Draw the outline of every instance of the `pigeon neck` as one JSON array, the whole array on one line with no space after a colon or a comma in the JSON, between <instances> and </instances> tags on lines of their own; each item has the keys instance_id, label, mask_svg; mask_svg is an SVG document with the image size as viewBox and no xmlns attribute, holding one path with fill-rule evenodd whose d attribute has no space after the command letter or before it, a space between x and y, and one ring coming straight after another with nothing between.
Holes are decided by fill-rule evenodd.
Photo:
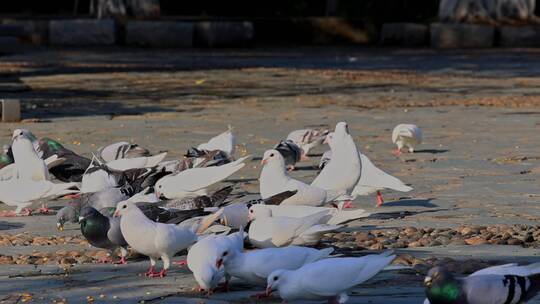
<instances>
[{"instance_id":1,"label":"pigeon neck","mask_svg":"<svg viewBox=\"0 0 540 304\"><path fill-rule=\"evenodd\" d=\"M453 281L449 281L442 284L438 284L433 286L426 291L428 297L432 303L449 303L447 304L457 303L460 295L460 290L457 282Z\"/></svg>"},{"instance_id":2,"label":"pigeon neck","mask_svg":"<svg viewBox=\"0 0 540 304\"><path fill-rule=\"evenodd\" d=\"M279 162L270 162L272 163L267 163L263 168L262 173L261 173L263 177L266 177L270 179L283 178L288 178L288 174L287 176L284 166L285 165L280 165Z\"/></svg>"}]
</instances>

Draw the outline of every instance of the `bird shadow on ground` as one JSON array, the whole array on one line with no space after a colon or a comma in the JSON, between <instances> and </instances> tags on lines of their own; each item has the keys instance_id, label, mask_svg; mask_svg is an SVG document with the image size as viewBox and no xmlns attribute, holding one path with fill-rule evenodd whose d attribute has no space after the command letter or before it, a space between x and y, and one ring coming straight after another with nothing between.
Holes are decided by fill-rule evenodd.
<instances>
[{"instance_id":1,"label":"bird shadow on ground","mask_svg":"<svg viewBox=\"0 0 540 304\"><path fill-rule=\"evenodd\" d=\"M394 201L386 202L385 201L384 206L392 207L401 206L415 206L431 208L437 207L439 206L432 203L430 202L434 199L432 198L428 198L426 199L405 199Z\"/></svg>"},{"instance_id":2,"label":"bird shadow on ground","mask_svg":"<svg viewBox=\"0 0 540 304\"><path fill-rule=\"evenodd\" d=\"M319 170L318 166L312 165L310 166L296 166L294 171L314 171Z\"/></svg>"},{"instance_id":3,"label":"bird shadow on ground","mask_svg":"<svg viewBox=\"0 0 540 304\"><path fill-rule=\"evenodd\" d=\"M437 209L435 210L411 211L406 211L386 212L374 213L367 217L367 219L377 219L381 220L386 219L397 219L415 215L419 214L437 212L442 211L446 211L449 209Z\"/></svg>"},{"instance_id":4,"label":"bird shadow on ground","mask_svg":"<svg viewBox=\"0 0 540 304\"><path fill-rule=\"evenodd\" d=\"M8 230L21 228L25 226L25 224L24 223L14 222L10 222L0 221L0 231L4 230Z\"/></svg>"},{"instance_id":5,"label":"bird shadow on ground","mask_svg":"<svg viewBox=\"0 0 540 304\"><path fill-rule=\"evenodd\" d=\"M425 149L421 150L415 150L414 153L425 153L436 154L445 153L449 151L448 149Z\"/></svg>"}]
</instances>

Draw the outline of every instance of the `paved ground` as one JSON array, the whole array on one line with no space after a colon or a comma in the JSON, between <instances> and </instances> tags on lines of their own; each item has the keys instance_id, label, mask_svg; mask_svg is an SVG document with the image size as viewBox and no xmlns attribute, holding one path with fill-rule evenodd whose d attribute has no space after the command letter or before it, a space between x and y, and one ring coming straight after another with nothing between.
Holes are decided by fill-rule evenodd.
<instances>
[{"instance_id":1,"label":"paved ground","mask_svg":"<svg viewBox=\"0 0 540 304\"><path fill-rule=\"evenodd\" d=\"M189 147L234 125L242 152L258 156L293 129L311 125L334 125L337 121L347 120L359 148L382 168L412 185L416 189L408 194L385 192L386 204L377 211L374 197L357 198L356 206L375 212L412 210L419 213L399 220L371 220L350 223L352 228L408 226L452 227L462 224L537 223L540 216L539 200L540 160L538 145L540 126L540 52L527 50L451 52L435 53L430 50L384 50L320 49L287 51L191 52L124 50L74 50L49 50L0 58L0 91L4 96L24 99L24 124L2 124L0 131L0 143L8 143L11 130L17 127L29 128L38 136L52 136L76 151L87 155L101 145L122 139L133 141L154 151L168 150L170 158L179 157ZM143 300L163 303L198 302L196 294L190 290L196 284L187 269L175 269L166 280L152 280L135 276L147 266L143 261L123 267L87 265L76 266L72 275L64 278L57 266L0 265L0 295L31 292L35 300L66 299L77 304L90 295L98 302L133 302ZM406 270L400 274L388 273L355 290L352 302L387 303L419 303L422 297L421 278ZM509 246L426 247L407 251L419 256L446 255L461 259L480 258L499 260L537 261L537 249ZM401 122L416 123L424 129L425 141L418 153L397 158L391 154L390 130ZM0 220L1 233L29 232L33 235L56 234L53 215L27 218L5 218ZM236 192L257 194L259 166L256 159L233 178L240 180ZM218 294L202 301L223 301L246 302L252 286L234 284L234 294ZM318 157L314 155L312 162L301 163L293 176L309 181L315 176ZM56 250L54 246L4 247L0 254ZM72 226L63 234L77 234L77 227ZM51 204L57 207L66 203L62 201ZM321 147L314 154L325 152Z\"/></svg>"}]
</instances>

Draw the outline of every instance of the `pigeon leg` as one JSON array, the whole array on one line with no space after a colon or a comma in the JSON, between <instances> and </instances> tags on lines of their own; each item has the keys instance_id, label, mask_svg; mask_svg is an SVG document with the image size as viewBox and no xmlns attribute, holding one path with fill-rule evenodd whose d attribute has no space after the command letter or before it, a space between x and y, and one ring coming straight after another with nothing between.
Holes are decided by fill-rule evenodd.
<instances>
[{"instance_id":1,"label":"pigeon leg","mask_svg":"<svg viewBox=\"0 0 540 304\"><path fill-rule=\"evenodd\" d=\"M6 211L1 211L0 214L1 217L15 217L20 215L15 212L16 211L12 211L4 210Z\"/></svg>"},{"instance_id":2,"label":"pigeon leg","mask_svg":"<svg viewBox=\"0 0 540 304\"><path fill-rule=\"evenodd\" d=\"M302 154L300 160L300 161L304 162L302 161L310 161L310 159L306 154Z\"/></svg>"},{"instance_id":3,"label":"pigeon leg","mask_svg":"<svg viewBox=\"0 0 540 304\"><path fill-rule=\"evenodd\" d=\"M151 274L155 273L155 269L153 264L152 266L150 266L147 272L143 274L146 276L150 276Z\"/></svg>"},{"instance_id":4,"label":"pigeon leg","mask_svg":"<svg viewBox=\"0 0 540 304\"><path fill-rule=\"evenodd\" d=\"M399 149L394 149L392 153L396 156L400 156L401 154L401 150Z\"/></svg>"},{"instance_id":5,"label":"pigeon leg","mask_svg":"<svg viewBox=\"0 0 540 304\"><path fill-rule=\"evenodd\" d=\"M294 171L295 170L295 166L293 165L287 165L287 171Z\"/></svg>"},{"instance_id":6,"label":"pigeon leg","mask_svg":"<svg viewBox=\"0 0 540 304\"><path fill-rule=\"evenodd\" d=\"M178 261L173 261L172 264L181 266L185 266L187 265L187 261L185 260L182 260Z\"/></svg>"},{"instance_id":7,"label":"pigeon leg","mask_svg":"<svg viewBox=\"0 0 540 304\"><path fill-rule=\"evenodd\" d=\"M112 259L110 255L106 255L108 256L102 257L98 260L98 263L107 264L107 263L111 263L112 261Z\"/></svg>"},{"instance_id":8,"label":"pigeon leg","mask_svg":"<svg viewBox=\"0 0 540 304\"><path fill-rule=\"evenodd\" d=\"M268 298L272 297L271 294L269 294L265 292L259 292L261 293L257 293L251 296L254 297L258 300L265 299L263 298Z\"/></svg>"},{"instance_id":9,"label":"pigeon leg","mask_svg":"<svg viewBox=\"0 0 540 304\"><path fill-rule=\"evenodd\" d=\"M214 292L228 292L230 291L228 281L223 282L225 283L219 284L219 286L214 289Z\"/></svg>"},{"instance_id":10,"label":"pigeon leg","mask_svg":"<svg viewBox=\"0 0 540 304\"><path fill-rule=\"evenodd\" d=\"M382 195L380 191L377 191L377 202L376 207L378 207L383 206L381 205L385 202L384 201L382 197Z\"/></svg>"}]
</instances>

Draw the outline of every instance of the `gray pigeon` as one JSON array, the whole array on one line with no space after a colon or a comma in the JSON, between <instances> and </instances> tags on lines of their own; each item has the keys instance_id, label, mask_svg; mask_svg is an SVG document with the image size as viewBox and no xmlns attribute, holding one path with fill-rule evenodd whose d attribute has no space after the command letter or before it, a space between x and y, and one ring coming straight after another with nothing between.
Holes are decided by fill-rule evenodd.
<instances>
[{"instance_id":1,"label":"gray pigeon","mask_svg":"<svg viewBox=\"0 0 540 304\"><path fill-rule=\"evenodd\" d=\"M66 206L59 210L56 216L57 222L57 228L62 231L66 222L77 223L81 209L85 207L92 207L97 210L101 210L107 208L115 208L118 202L127 200L131 195L122 189L124 188L111 188L93 193L82 193L79 197L75 198Z\"/></svg>"},{"instance_id":2,"label":"gray pigeon","mask_svg":"<svg viewBox=\"0 0 540 304\"><path fill-rule=\"evenodd\" d=\"M525 303L537 295L540 290L540 274L535 274L521 273L526 275L502 274L505 272L494 271L492 274L489 270L482 274L473 275L463 278L457 278L450 272L442 266L438 266L431 269L428 273L424 281L426 288L426 295L429 301L423 303L440 304L511 304Z\"/></svg>"},{"instance_id":3,"label":"gray pigeon","mask_svg":"<svg viewBox=\"0 0 540 304\"><path fill-rule=\"evenodd\" d=\"M102 215L99 211L91 207L83 207L80 212L79 221L82 235L85 237L92 246L109 250L112 254L115 249L120 248L121 254L119 264L126 264L126 257L128 253L127 248L127 243L122 234L120 227L120 219Z\"/></svg>"}]
</instances>

